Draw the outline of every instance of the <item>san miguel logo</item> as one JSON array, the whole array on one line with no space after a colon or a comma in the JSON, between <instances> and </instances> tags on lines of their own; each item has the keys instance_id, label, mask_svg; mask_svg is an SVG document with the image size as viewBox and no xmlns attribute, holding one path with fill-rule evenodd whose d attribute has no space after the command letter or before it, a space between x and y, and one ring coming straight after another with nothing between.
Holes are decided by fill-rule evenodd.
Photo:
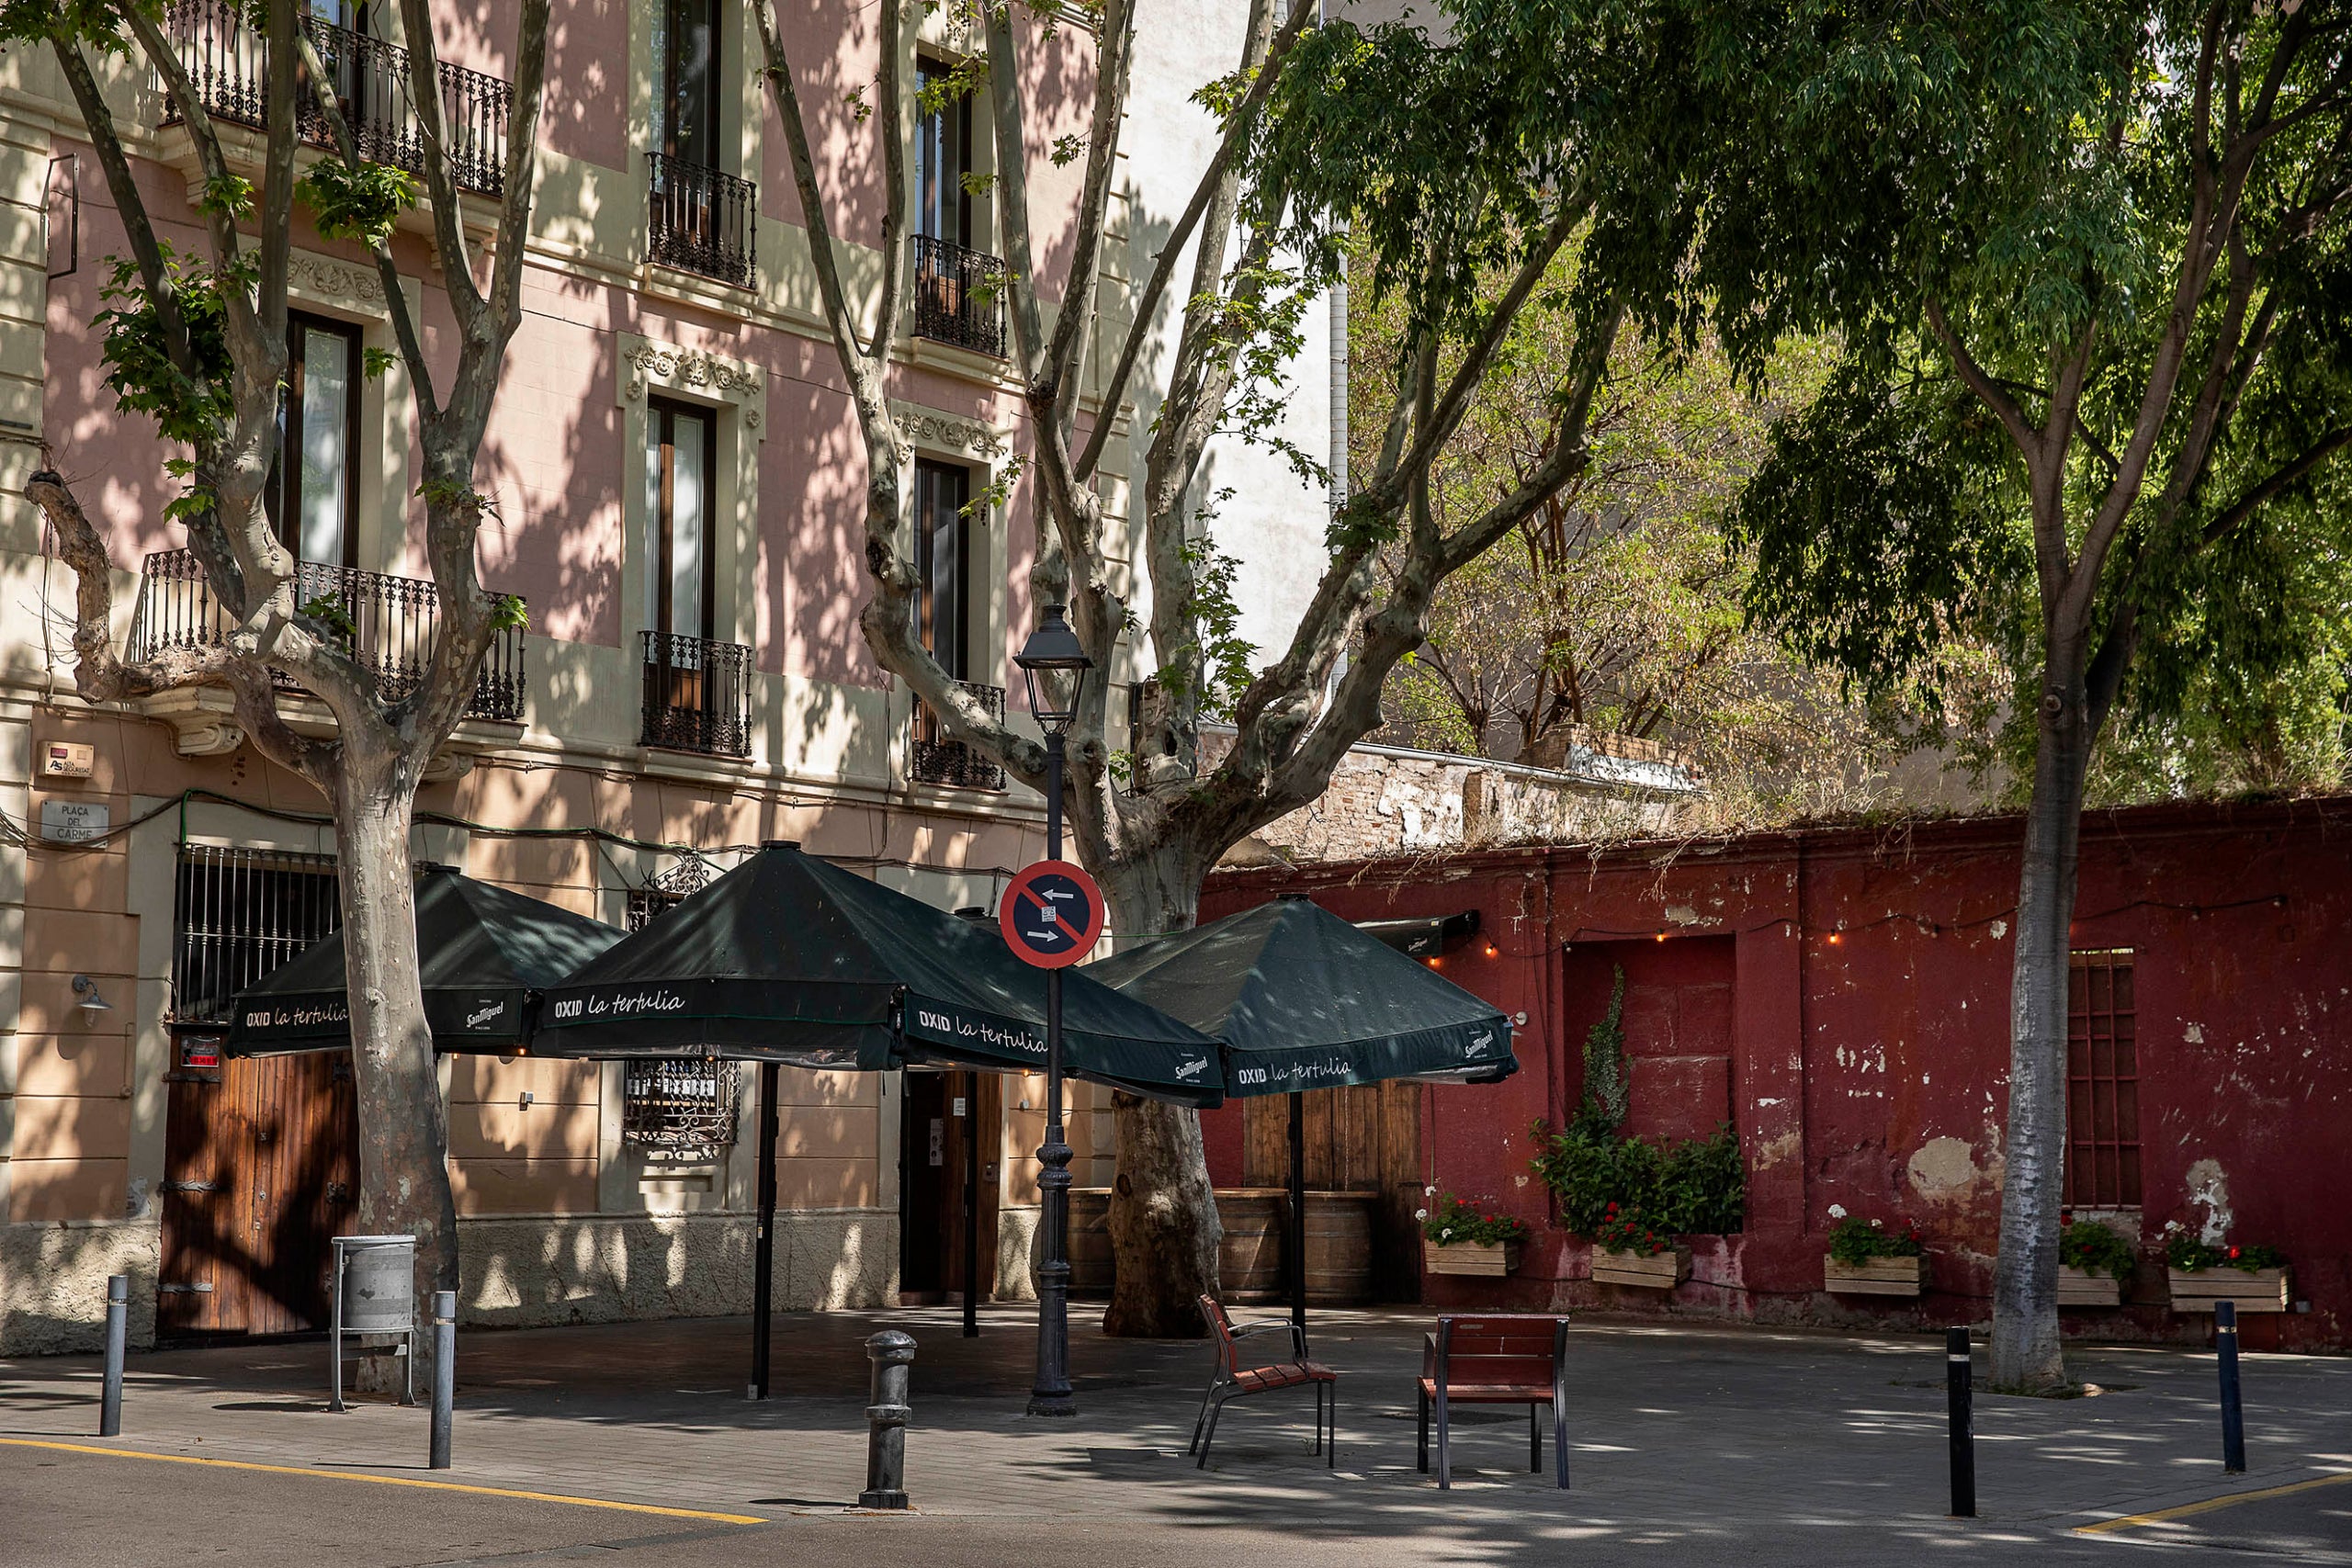
<instances>
[{"instance_id":1,"label":"san miguel logo","mask_svg":"<svg viewBox=\"0 0 2352 1568\"><path fill-rule=\"evenodd\" d=\"M466 1016L465 1022L468 1029L479 1029L486 1023L502 1016L506 1011L506 1003L503 1000L476 1010Z\"/></svg>"},{"instance_id":2,"label":"san miguel logo","mask_svg":"<svg viewBox=\"0 0 2352 1568\"><path fill-rule=\"evenodd\" d=\"M1181 1081L1193 1081L1198 1079L1208 1065L1206 1058L1186 1060L1176 1068L1174 1077Z\"/></svg>"}]
</instances>

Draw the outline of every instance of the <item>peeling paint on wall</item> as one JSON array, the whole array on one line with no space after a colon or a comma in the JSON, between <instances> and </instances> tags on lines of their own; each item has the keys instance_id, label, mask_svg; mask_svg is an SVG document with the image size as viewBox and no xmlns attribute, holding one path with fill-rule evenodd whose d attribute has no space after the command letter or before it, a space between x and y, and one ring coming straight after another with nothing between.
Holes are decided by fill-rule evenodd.
<instances>
[{"instance_id":1,"label":"peeling paint on wall","mask_svg":"<svg viewBox=\"0 0 2352 1568\"><path fill-rule=\"evenodd\" d=\"M1975 1162L1973 1145L1966 1140L1947 1135L1930 1139L1911 1156L1905 1173L1912 1190L1924 1201L1940 1203L1967 1202L1976 1196L1982 1175Z\"/></svg>"}]
</instances>

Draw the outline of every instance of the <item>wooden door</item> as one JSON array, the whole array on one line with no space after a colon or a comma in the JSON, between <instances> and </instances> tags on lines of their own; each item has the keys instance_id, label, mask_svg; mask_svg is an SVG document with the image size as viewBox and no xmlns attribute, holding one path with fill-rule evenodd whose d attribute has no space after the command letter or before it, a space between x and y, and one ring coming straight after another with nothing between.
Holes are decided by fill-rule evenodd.
<instances>
[{"instance_id":1,"label":"wooden door","mask_svg":"<svg viewBox=\"0 0 2352 1568\"><path fill-rule=\"evenodd\" d=\"M193 1066L184 1039L169 1076L158 1329L164 1337L290 1334L326 1327L332 1237L354 1228L358 1185L356 1099L348 1056L337 1051L229 1061L213 1067Z\"/></svg>"},{"instance_id":2,"label":"wooden door","mask_svg":"<svg viewBox=\"0 0 2352 1568\"><path fill-rule=\"evenodd\" d=\"M1413 1213L1421 1206L1420 1084L1395 1081L1306 1092L1302 1103L1306 1185L1310 1190L1379 1193L1373 1242L1374 1291L1379 1301L1413 1302L1419 1297L1420 1232ZM1289 1179L1289 1097L1276 1094L1245 1101L1244 1184L1252 1187L1286 1187Z\"/></svg>"}]
</instances>

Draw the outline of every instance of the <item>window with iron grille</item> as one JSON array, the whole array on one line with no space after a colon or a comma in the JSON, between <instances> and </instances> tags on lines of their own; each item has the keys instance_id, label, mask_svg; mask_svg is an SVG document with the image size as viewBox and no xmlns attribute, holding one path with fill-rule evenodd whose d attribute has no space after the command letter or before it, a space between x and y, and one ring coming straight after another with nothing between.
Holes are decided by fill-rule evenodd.
<instances>
[{"instance_id":1,"label":"window with iron grille","mask_svg":"<svg viewBox=\"0 0 2352 1568\"><path fill-rule=\"evenodd\" d=\"M2070 961L2068 1029L2066 1203L2082 1208L2137 1207L2142 1201L2142 1191L2132 952L2128 949L2074 952Z\"/></svg>"},{"instance_id":2,"label":"window with iron grille","mask_svg":"<svg viewBox=\"0 0 2352 1568\"><path fill-rule=\"evenodd\" d=\"M738 1093L737 1063L692 1057L630 1061L624 1073L622 1130L623 1140L641 1148L681 1158L713 1156L735 1142ZM628 890L626 925L630 931L640 931L707 884L709 867L697 858L689 858L647 885Z\"/></svg>"},{"instance_id":3,"label":"window with iron grille","mask_svg":"<svg viewBox=\"0 0 2352 1568\"><path fill-rule=\"evenodd\" d=\"M339 927L338 877L334 855L203 845L181 846L175 899L175 939L170 1017L175 1022L213 1024L230 1021L232 998Z\"/></svg>"}]
</instances>

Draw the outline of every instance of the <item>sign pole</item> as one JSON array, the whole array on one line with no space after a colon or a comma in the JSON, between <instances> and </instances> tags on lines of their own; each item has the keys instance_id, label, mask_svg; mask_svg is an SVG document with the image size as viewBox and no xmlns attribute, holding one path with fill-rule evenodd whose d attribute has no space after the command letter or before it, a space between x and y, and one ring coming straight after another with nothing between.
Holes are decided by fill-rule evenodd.
<instances>
[{"instance_id":1,"label":"sign pole","mask_svg":"<svg viewBox=\"0 0 2352 1568\"><path fill-rule=\"evenodd\" d=\"M1047 1099L1044 1144L1040 1149L1043 1243L1038 1276L1038 1342L1036 1376L1026 1411L1033 1416L1067 1417L1078 1414L1069 1374L1067 1226L1072 1151L1066 1142L1063 1117L1061 1022L1061 969L1048 968L1046 999ZM1061 861L1064 739L1058 729L1048 728L1046 737L1047 752L1046 829L1048 861Z\"/></svg>"}]
</instances>

